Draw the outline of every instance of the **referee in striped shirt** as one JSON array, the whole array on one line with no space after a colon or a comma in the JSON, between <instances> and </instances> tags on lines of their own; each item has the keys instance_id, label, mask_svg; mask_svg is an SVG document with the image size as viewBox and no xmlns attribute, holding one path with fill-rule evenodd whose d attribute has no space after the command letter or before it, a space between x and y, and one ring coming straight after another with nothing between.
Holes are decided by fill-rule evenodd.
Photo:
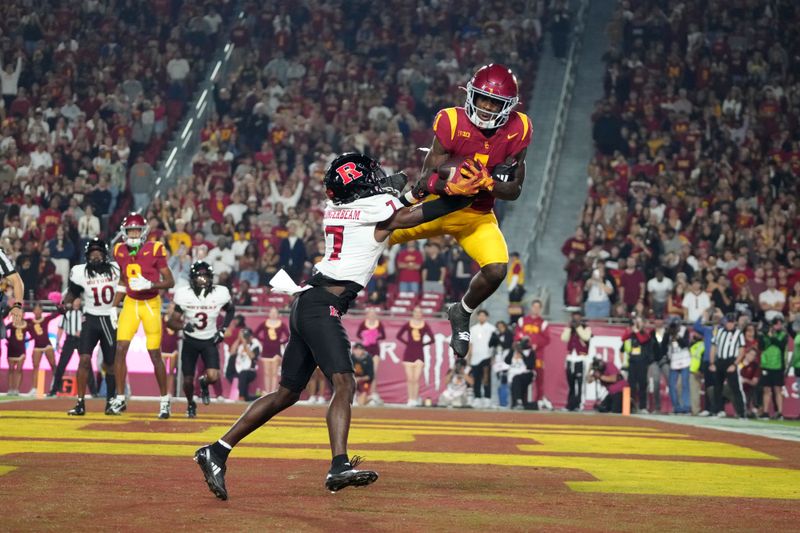
<instances>
[{"instance_id":1,"label":"referee in striped shirt","mask_svg":"<svg viewBox=\"0 0 800 533\"><path fill-rule=\"evenodd\" d=\"M738 417L744 417L744 395L739 374L739 364L744 356L744 335L737 327L735 314L730 313L723 318L723 327L718 329L712 341L709 370L715 375L714 392L714 401L710 411L718 416L725 416L723 390L726 380L730 389L735 410Z\"/></svg>"},{"instance_id":2,"label":"referee in striped shirt","mask_svg":"<svg viewBox=\"0 0 800 533\"><path fill-rule=\"evenodd\" d=\"M22 305L24 298L24 284L21 277L11 261L4 251L0 248L0 279L6 278L13 288L13 302L10 302L11 308L9 313L15 325L21 325L23 318L23 312Z\"/></svg>"},{"instance_id":3,"label":"referee in striped shirt","mask_svg":"<svg viewBox=\"0 0 800 533\"><path fill-rule=\"evenodd\" d=\"M56 346L60 344L62 335L66 334L66 338L62 347L59 360L54 375L52 388L48 396L55 396L61 390L63 376L74 352L79 349L79 343L80 333L83 322L83 314L80 298L74 298L70 309L64 312L61 324L58 331ZM96 384L93 373L89 373L89 387L94 395L96 392Z\"/></svg>"}]
</instances>

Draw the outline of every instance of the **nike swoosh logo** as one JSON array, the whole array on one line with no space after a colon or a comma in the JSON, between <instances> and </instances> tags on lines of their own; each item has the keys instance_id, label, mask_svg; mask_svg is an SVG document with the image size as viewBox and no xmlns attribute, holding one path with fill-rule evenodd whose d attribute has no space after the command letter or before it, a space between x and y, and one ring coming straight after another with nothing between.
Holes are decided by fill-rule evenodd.
<instances>
[{"instance_id":1,"label":"nike swoosh logo","mask_svg":"<svg viewBox=\"0 0 800 533\"><path fill-rule=\"evenodd\" d=\"M513 133L515 134L511 134L507 135L507 139L509 140L512 139L518 135L518 133Z\"/></svg>"}]
</instances>

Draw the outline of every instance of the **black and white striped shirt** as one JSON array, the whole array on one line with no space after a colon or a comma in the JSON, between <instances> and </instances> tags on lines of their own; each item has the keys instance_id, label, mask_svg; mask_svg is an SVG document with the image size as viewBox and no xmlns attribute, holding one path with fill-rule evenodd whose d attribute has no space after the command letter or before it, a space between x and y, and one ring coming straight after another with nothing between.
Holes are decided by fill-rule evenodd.
<instances>
[{"instance_id":1,"label":"black and white striped shirt","mask_svg":"<svg viewBox=\"0 0 800 533\"><path fill-rule=\"evenodd\" d=\"M83 319L83 310L68 310L62 317L61 327L67 335L76 336L80 335Z\"/></svg>"},{"instance_id":2,"label":"black and white striped shirt","mask_svg":"<svg viewBox=\"0 0 800 533\"><path fill-rule=\"evenodd\" d=\"M15 272L16 272L14 265L4 251L0 248L0 278L3 278Z\"/></svg>"},{"instance_id":3,"label":"black and white striped shirt","mask_svg":"<svg viewBox=\"0 0 800 533\"><path fill-rule=\"evenodd\" d=\"M716 349L716 359L723 360L729 360L734 358L739 355L739 350L745 345L744 336L739 329L734 329L729 331L724 327L719 327L712 342Z\"/></svg>"}]
</instances>

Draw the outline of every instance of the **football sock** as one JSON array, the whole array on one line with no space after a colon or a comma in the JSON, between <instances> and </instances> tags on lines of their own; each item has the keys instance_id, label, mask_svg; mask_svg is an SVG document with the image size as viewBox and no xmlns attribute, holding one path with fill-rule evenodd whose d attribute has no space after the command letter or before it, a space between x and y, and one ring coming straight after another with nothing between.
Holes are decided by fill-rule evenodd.
<instances>
[{"instance_id":1,"label":"football sock","mask_svg":"<svg viewBox=\"0 0 800 533\"><path fill-rule=\"evenodd\" d=\"M84 398L83 396L79 396L77 400L80 403L84 403Z\"/></svg>"},{"instance_id":2,"label":"football sock","mask_svg":"<svg viewBox=\"0 0 800 533\"><path fill-rule=\"evenodd\" d=\"M169 395L165 395L160 397L161 402L168 402L170 401L170 397Z\"/></svg>"},{"instance_id":3,"label":"football sock","mask_svg":"<svg viewBox=\"0 0 800 533\"><path fill-rule=\"evenodd\" d=\"M124 394L117 394L116 399L121 402L124 402L125 400L126 399Z\"/></svg>"},{"instance_id":4,"label":"football sock","mask_svg":"<svg viewBox=\"0 0 800 533\"><path fill-rule=\"evenodd\" d=\"M461 305L464 310L469 314L472 314L474 311L474 309L469 307L465 302L463 298L461 301Z\"/></svg>"},{"instance_id":5,"label":"football sock","mask_svg":"<svg viewBox=\"0 0 800 533\"><path fill-rule=\"evenodd\" d=\"M107 397L107 401L113 399L116 394L116 387L115 376L111 374L106 374Z\"/></svg>"},{"instance_id":6,"label":"football sock","mask_svg":"<svg viewBox=\"0 0 800 533\"><path fill-rule=\"evenodd\" d=\"M341 454L334 457L333 456L330 472L336 474L343 472L350 469L349 459L346 454Z\"/></svg>"},{"instance_id":7,"label":"football sock","mask_svg":"<svg viewBox=\"0 0 800 533\"><path fill-rule=\"evenodd\" d=\"M232 448L228 444L221 440L219 440L211 445L211 450L214 455L219 458L224 462L226 461L230 452Z\"/></svg>"}]
</instances>

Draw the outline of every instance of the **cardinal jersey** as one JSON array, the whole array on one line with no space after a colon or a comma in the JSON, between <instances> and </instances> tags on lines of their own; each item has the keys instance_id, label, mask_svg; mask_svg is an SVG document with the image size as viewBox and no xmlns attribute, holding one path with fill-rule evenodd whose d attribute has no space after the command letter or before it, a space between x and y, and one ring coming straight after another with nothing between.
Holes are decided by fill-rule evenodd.
<instances>
[{"instance_id":1,"label":"cardinal jersey","mask_svg":"<svg viewBox=\"0 0 800 533\"><path fill-rule=\"evenodd\" d=\"M530 144L533 134L531 120L522 112L512 112L507 122L495 131L494 135L488 137L469 120L463 107L443 108L434 119L433 128L435 136L444 149L451 155L471 157L487 166L490 172L498 165L506 162L507 158L517 155ZM490 212L494 205L494 198L489 192L481 191L470 208L482 212Z\"/></svg>"},{"instance_id":2,"label":"cardinal jersey","mask_svg":"<svg viewBox=\"0 0 800 533\"><path fill-rule=\"evenodd\" d=\"M215 285L207 295L201 293L199 297L190 286L179 287L175 292L174 297L175 308L183 313L185 321L193 323L194 329L191 333L185 332L186 336L201 340L211 340L217 332L217 320L223 308L229 304L231 300L230 292L225 286Z\"/></svg>"},{"instance_id":3,"label":"cardinal jersey","mask_svg":"<svg viewBox=\"0 0 800 533\"><path fill-rule=\"evenodd\" d=\"M83 309L86 314L97 316L110 316L113 311L112 305L116 289L120 279L120 266L116 263L111 263L111 272L107 274L89 275L85 264L73 266L70 271L69 278L69 290L74 296L83 298Z\"/></svg>"},{"instance_id":4,"label":"cardinal jersey","mask_svg":"<svg viewBox=\"0 0 800 533\"><path fill-rule=\"evenodd\" d=\"M351 281L365 287L375 269L378 260L388 244L388 239L383 242L377 242L374 235L375 225L389 219L400 206L397 198L388 194L379 194L344 204L336 205L329 201L325 209L323 222L326 239L326 249L324 258L316 265L317 270L326 276L339 281Z\"/></svg>"},{"instance_id":5,"label":"cardinal jersey","mask_svg":"<svg viewBox=\"0 0 800 533\"><path fill-rule=\"evenodd\" d=\"M114 248L114 258L127 279L142 276L154 283L160 281L160 270L167 267L167 259L164 245L157 241L147 241L135 253L124 243L117 243ZM136 300L149 300L159 295L158 289L149 289L145 291L134 291L127 285L126 292L127 296Z\"/></svg>"}]
</instances>

